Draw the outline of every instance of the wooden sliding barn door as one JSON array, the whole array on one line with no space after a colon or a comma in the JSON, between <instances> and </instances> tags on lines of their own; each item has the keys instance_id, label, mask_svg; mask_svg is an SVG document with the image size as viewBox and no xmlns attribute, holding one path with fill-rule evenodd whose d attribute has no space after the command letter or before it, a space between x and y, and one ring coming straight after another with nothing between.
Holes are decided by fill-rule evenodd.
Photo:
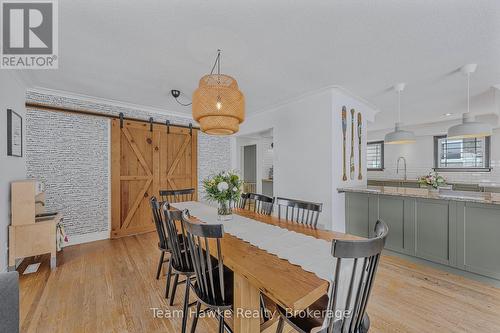
<instances>
[{"instance_id":1,"label":"wooden sliding barn door","mask_svg":"<svg viewBox=\"0 0 500 333\"><path fill-rule=\"evenodd\" d=\"M195 197L197 197L197 130L193 129L191 134L189 129L170 126L168 130L166 126L156 124L152 126L148 123L125 120L121 129L119 119L113 119L111 125L111 174L112 228L111 237L116 238L155 230L149 200L154 195L159 197L159 189L172 189L195 188Z\"/></svg>"}]
</instances>

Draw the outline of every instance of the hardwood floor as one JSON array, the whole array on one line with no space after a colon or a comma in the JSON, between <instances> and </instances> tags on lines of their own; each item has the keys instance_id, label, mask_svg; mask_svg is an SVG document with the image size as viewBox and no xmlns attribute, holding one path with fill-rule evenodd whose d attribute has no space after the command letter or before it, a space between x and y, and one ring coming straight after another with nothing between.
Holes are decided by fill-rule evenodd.
<instances>
[{"instance_id":1,"label":"hardwood floor","mask_svg":"<svg viewBox=\"0 0 500 333\"><path fill-rule=\"evenodd\" d=\"M63 253L58 254L58 268L51 272L49 268L48 257L44 257L42 266L36 274L21 275L20 281L21 299L21 332L169 332L176 333L180 331L181 319L155 318L152 308L181 310L184 293L182 288L178 289L174 306L170 308L164 298L165 276L156 281L155 276L158 257L157 242L155 233L72 246L64 249ZM500 290L482 283L405 260L396 256L384 255L380 264L368 310L372 324L370 332L500 332ZM197 332L217 332L217 323L214 319L204 318L199 321ZM20 272L27 265L28 261L20 266Z\"/></svg>"}]
</instances>

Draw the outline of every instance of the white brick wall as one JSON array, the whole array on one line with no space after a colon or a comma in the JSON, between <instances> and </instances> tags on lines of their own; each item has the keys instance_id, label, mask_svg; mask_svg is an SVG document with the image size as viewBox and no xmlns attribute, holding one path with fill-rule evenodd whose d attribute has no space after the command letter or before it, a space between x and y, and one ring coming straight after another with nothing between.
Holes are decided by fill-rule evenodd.
<instances>
[{"instance_id":1,"label":"white brick wall","mask_svg":"<svg viewBox=\"0 0 500 333\"><path fill-rule=\"evenodd\" d=\"M104 118L37 110L29 110L26 116L26 146L27 176L41 180L46 184L47 210L61 211L65 217L64 223L69 236L78 236L108 231L109 211L109 120ZM78 99L28 91L26 100L30 102L37 102L45 104L117 115L121 112L131 117L145 119L153 117L155 121L164 122L168 119L173 123L189 124L189 119L135 109L99 103ZM231 168L230 139L226 137L214 137L200 133L198 140L198 158L199 198L203 200L203 193L201 189L201 181L213 173Z\"/></svg>"}]
</instances>

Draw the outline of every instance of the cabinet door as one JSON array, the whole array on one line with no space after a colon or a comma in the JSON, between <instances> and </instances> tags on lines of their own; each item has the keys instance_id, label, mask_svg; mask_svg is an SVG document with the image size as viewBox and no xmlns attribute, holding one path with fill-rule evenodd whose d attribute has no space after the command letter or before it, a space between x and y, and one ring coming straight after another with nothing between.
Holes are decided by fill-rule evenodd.
<instances>
[{"instance_id":1,"label":"cabinet door","mask_svg":"<svg viewBox=\"0 0 500 333\"><path fill-rule=\"evenodd\" d=\"M386 240L386 248L394 251L406 253L404 237L405 230L404 223L404 198L392 196L379 196L379 218L387 224L389 228L389 233Z\"/></svg>"},{"instance_id":2,"label":"cabinet door","mask_svg":"<svg viewBox=\"0 0 500 333\"><path fill-rule=\"evenodd\" d=\"M460 267L472 272L500 279L500 206L470 203L466 203L461 205L457 211L458 225L457 229L458 239L457 251L458 255L458 262Z\"/></svg>"},{"instance_id":3,"label":"cabinet door","mask_svg":"<svg viewBox=\"0 0 500 333\"><path fill-rule=\"evenodd\" d=\"M368 195L361 193L346 193L346 219L347 223L346 227L347 233L363 237L369 237L369 230Z\"/></svg>"},{"instance_id":4,"label":"cabinet door","mask_svg":"<svg viewBox=\"0 0 500 333\"><path fill-rule=\"evenodd\" d=\"M450 265L450 229L451 231L449 208L449 202L442 200L434 200L418 199L416 208L415 239L415 252L416 256L439 263Z\"/></svg>"}]
</instances>

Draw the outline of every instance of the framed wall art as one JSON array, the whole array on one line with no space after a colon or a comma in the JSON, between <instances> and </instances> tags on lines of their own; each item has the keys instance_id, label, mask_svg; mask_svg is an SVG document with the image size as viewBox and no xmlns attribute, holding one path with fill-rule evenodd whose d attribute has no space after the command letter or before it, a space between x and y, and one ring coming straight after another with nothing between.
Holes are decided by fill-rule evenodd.
<instances>
[{"instance_id":1,"label":"framed wall art","mask_svg":"<svg viewBox=\"0 0 500 333\"><path fill-rule=\"evenodd\" d=\"M23 157L23 149L22 126L22 117L11 109L7 109L7 156Z\"/></svg>"}]
</instances>

